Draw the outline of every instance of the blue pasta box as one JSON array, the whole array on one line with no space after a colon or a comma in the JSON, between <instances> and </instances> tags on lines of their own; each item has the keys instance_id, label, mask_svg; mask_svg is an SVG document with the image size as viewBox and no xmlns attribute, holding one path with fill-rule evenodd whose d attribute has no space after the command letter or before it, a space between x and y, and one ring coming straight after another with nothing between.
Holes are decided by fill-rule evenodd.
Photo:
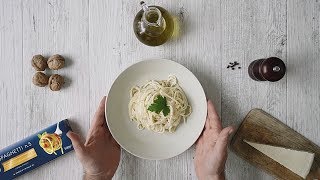
<instances>
[{"instance_id":1,"label":"blue pasta box","mask_svg":"<svg viewBox=\"0 0 320 180\"><path fill-rule=\"evenodd\" d=\"M63 120L53 125L52 125L45 129L20 141L5 148L0 151L0 179L2 180L13 179L26 173L40 166L65 154L73 150L73 147L70 139L66 135L67 132L72 130L67 120Z\"/></svg>"}]
</instances>

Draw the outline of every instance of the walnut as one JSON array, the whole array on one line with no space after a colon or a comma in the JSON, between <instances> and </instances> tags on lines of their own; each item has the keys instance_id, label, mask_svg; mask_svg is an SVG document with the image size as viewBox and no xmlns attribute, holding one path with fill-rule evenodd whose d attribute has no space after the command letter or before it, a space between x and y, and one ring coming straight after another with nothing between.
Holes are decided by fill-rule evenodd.
<instances>
[{"instance_id":1,"label":"walnut","mask_svg":"<svg viewBox=\"0 0 320 180\"><path fill-rule=\"evenodd\" d=\"M41 87L43 87L47 85L48 83L49 78L45 74L41 72L37 72L33 77L32 81L34 85Z\"/></svg>"},{"instance_id":2,"label":"walnut","mask_svg":"<svg viewBox=\"0 0 320 180\"><path fill-rule=\"evenodd\" d=\"M64 78L61 76L57 74L53 74L55 75L51 75L49 79L49 86L52 91L59 91L62 87L64 83Z\"/></svg>"},{"instance_id":3,"label":"walnut","mask_svg":"<svg viewBox=\"0 0 320 180\"><path fill-rule=\"evenodd\" d=\"M52 56L48 59L48 67L53 70L57 70L63 68L65 64L65 60L64 57L58 54L56 54Z\"/></svg>"},{"instance_id":4,"label":"walnut","mask_svg":"<svg viewBox=\"0 0 320 180\"><path fill-rule=\"evenodd\" d=\"M47 63L45 59L42 55L35 55L34 57L33 55L32 61L32 65L36 71L44 71L47 67Z\"/></svg>"}]
</instances>

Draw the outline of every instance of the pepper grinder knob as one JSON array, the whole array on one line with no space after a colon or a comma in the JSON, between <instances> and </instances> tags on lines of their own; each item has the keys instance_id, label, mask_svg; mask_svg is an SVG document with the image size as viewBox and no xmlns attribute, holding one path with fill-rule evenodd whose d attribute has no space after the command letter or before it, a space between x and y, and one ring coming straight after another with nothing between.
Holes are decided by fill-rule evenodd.
<instances>
[{"instance_id":1,"label":"pepper grinder knob","mask_svg":"<svg viewBox=\"0 0 320 180\"><path fill-rule=\"evenodd\" d=\"M254 61L249 65L248 70L249 75L253 80L260 81L269 81L273 82L278 81L284 77L286 71L286 67L283 61L280 59L276 57L269 57L271 58L263 59L259 59Z\"/></svg>"}]
</instances>

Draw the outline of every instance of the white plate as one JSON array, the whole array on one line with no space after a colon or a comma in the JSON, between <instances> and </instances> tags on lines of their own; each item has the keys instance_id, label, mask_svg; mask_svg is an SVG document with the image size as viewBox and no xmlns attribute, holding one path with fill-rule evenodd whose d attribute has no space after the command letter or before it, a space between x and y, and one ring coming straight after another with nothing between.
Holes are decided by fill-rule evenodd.
<instances>
[{"instance_id":1,"label":"white plate","mask_svg":"<svg viewBox=\"0 0 320 180\"><path fill-rule=\"evenodd\" d=\"M167 159L179 155L193 145L201 133L204 127L207 111L207 105L204 91L200 83L190 70L173 61L162 59L153 59L139 62L131 66L121 73L115 81L110 89L106 104L106 113L107 123L111 133L114 138L120 145L123 148L135 156L146 159L154 160ZM147 130L138 130L135 122L131 121L128 114L129 92L132 86L136 85L140 86L144 84L149 80L165 80L170 74L175 75L177 78L180 85L184 91L192 108L192 113L187 119L186 123L181 122L174 133L168 133L168 132L161 134Z\"/></svg>"}]
</instances>

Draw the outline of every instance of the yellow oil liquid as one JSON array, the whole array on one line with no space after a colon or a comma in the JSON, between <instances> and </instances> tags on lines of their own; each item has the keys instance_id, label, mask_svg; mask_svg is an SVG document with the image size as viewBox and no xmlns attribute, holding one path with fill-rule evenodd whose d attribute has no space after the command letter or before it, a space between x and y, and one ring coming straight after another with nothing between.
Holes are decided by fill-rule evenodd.
<instances>
[{"instance_id":1,"label":"yellow oil liquid","mask_svg":"<svg viewBox=\"0 0 320 180\"><path fill-rule=\"evenodd\" d=\"M142 16L144 11L142 10L139 11L134 20L133 26L134 30L134 32L139 41L149 46L156 46L164 44L167 41L172 37L174 31L175 25L173 17L172 17L168 11L161 7L157 6L152 6L150 7L155 7L159 9L165 21L166 25L164 30L160 35L156 36L151 36L145 33L140 31L139 24L140 20L141 22ZM145 18L150 22L154 22L158 19L158 15L156 14L149 14L151 15ZM157 31L156 27L154 30Z\"/></svg>"}]
</instances>

